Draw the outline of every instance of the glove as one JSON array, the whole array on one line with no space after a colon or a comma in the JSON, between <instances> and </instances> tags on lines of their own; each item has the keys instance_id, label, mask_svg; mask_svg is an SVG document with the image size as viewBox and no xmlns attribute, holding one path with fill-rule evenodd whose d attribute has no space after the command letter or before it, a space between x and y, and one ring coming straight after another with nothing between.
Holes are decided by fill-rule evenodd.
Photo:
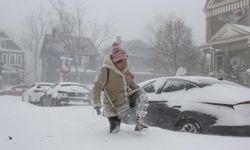
<instances>
[{"instance_id":1,"label":"glove","mask_svg":"<svg viewBox=\"0 0 250 150\"><path fill-rule=\"evenodd\" d=\"M101 109L100 111L101 108L100 107L96 107L95 109L97 113L97 115L101 115Z\"/></svg>"}]
</instances>

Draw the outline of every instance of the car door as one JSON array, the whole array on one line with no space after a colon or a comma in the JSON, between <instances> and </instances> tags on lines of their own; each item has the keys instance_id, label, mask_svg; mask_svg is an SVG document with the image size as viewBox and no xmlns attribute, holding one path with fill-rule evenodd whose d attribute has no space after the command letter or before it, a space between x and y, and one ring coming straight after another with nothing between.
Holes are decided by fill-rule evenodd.
<instances>
[{"instance_id":1,"label":"car door","mask_svg":"<svg viewBox=\"0 0 250 150\"><path fill-rule=\"evenodd\" d=\"M184 81L185 80L168 79L164 84L163 86L158 89L155 97L155 101L151 103L150 110L149 108L150 114L153 116L150 116L152 123L153 121L156 126L158 126L169 129L174 128L176 120L177 117L180 112L180 110L179 110L182 106L182 99L184 97L179 95L185 95L186 91L191 88L195 87L195 86Z\"/></svg>"},{"instance_id":2,"label":"car door","mask_svg":"<svg viewBox=\"0 0 250 150\"><path fill-rule=\"evenodd\" d=\"M163 122L169 126L173 126L173 128L177 117L181 111L181 110L184 105L189 105L189 101L184 98L188 97L189 93L190 90L196 87L195 85L191 83L184 80L176 79L169 79L162 88L160 92L159 90L159 94L158 98L160 102L165 102L164 104L166 105L164 109L162 114Z\"/></svg>"},{"instance_id":3,"label":"car door","mask_svg":"<svg viewBox=\"0 0 250 150\"><path fill-rule=\"evenodd\" d=\"M153 80L144 86L143 87L144 90L147 94L149 101L148 113L147 118L148 124L152 126L156 126L164 128L167 128L168 124L168 122L166 122L168 116L165 115L167 110L168 110L166 103L166 100L161 97L160 93L167 80L167 78L163 78L165 79L159 79Z\"/></svg>"}]
</instances>

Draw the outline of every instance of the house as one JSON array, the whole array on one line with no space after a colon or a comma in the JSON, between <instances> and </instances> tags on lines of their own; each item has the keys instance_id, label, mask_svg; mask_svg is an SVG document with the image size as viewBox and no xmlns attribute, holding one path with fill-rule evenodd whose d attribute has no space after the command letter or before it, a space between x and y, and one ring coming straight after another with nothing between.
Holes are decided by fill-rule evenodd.
<instances>
[{"instance_id":1,"label":"house","mask_svg":"<svg viewBox=\"0 0 250 150\"><path fill-rule=\"evenodd\" d=\"M0 60L1 64L0 66L1 72L0 77L1 75L1 87L3 87L5 85L11 85L18 84L23 80L24 66L25 66L24 61L25 54L23 50L4 32L1 32L0 30L0 44L1 42L0 49Z\"/></svg>"},{"instance_id":2,"label":"house","mask_svg":"<svg viewBox=\"0 0 250 150\"><path fill-rule=\"evenodd\" d=\"M230 80L233 80L243 84L249 85L250 82L248 73L246 72L250 67L250 13L250 0L207 0L204 10L206 17L206 42L201 48L206 56L207 55L210 61L210 70L209 70L212 74L222 76Z\"/></svg>"},{"instance_id":3,"label":"house","mask_svg":"<svg viewBox=\"0 0 250 150\"><path fill-rule=\"evenodd\" d=\"M128 55L129 59L129 68L131 72L135 75L135 79L137 82L144 81L144 80L159 76L155 71L154 68L154 53L153 55L154 49L147 44L141 40L122 41L119 36L118 38L117 36L117 41L120 43L121 47L125 50ZM110 46L104 49L104 54L102 55L111 54L112 52L112 47Z\"/></svg>"},{"instance_id":4,"label":"house","mask_svg":"<svg viewBox=\"0 0 250 150\"><path fill-rule=\"evenodd\" d=\"M99 54L97 50L91 40L87 38L82 38L80 39L72 36L66 39L72 43L71 47L67 44L59 34L57 30L53 30L52 34L46 34L44 38L40 54L40 57L42 61L42 73L41 75L42 81L51 82L67 81L78 82L87 84L91 83L95 80L96 72L96 61ZM75 48L77 44L79 48L77 52ZM69 73L63 74L65 71ZM59 80L63 75L63 79ZM64 76L67 75L67 77Z\"/></svg>"}]
</instances>

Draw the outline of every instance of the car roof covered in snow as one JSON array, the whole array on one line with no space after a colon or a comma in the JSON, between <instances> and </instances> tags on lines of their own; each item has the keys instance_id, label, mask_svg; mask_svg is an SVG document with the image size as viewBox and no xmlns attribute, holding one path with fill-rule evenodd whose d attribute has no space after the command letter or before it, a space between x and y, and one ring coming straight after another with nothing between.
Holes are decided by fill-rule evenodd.
<instances>
[{"instance_id":1,"label":"car roof covered in snow","mask_svg":"<svg viewBox=\"0 0 250 150\"><path fill-rule=\"evenodd\" d=\"M198 85L209 85L217 83L220 83L235 84L235 85L238 84L230 81L225 80L221 80L216 78L204 76L166 76L168 77L163 77L155 78L144 81L138 84L141 86L143 86L155 80L165 80L169 79L184 80L194 83Z\"/></svg>"}]
</instances>

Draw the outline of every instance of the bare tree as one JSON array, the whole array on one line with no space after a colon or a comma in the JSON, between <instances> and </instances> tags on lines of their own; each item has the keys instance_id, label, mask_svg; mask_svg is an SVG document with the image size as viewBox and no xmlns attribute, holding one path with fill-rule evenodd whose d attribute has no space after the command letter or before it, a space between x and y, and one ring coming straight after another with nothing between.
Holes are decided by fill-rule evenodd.
<instances>
[{"instance_id":1,"label":"bare tree","mask_svg":"<svg viewBox=\"0 0 250 150\"><path fill-rule=\"evenodd\" d=\"M198 63L200 58L198 50L194 47L192 39L192 29L186 25L183 19L178 17L173 16L165 17L161 16L156 18L156 25L149 25L149 30L152 34L151 42L156 51L155 56L156 67L165 73L169 75L174 75L179 67L184 67L190 71L194 71L195 67Z\"/></svg>"},{"instance_id":2,"label":"bare tree","mask_svg":"<svg viewBox=\"0 0 250 150\"><path fill-rule=\"evenodd\" d=\"M104 26L95 24L89 25L86 21L85 13L84 4L81 0L74 0L74 2L73 9L68 9L65 4L65 0L49 0L55 11L55 17L58 20L56 24L59 26L60 33L59 37L67 49L72 55L71 56L73 59L73 63L76 70L76 73L78 77L78 81L80 81L80 74L78 70L78 62L82 59L80 54L84 55L88 55L87 54L89 50L94 48L98 49L106 40L108 40L111 33L111 27L109 24L103 25ZM81 67L84 67L83 74L85 73L88 66L89 61L85 61L84 63L86 63ZM82 44L85 43L85 45Z\"/></svg>"},{"instance_id":3,"label":"bare tree","mask_svg":"<svg viewBox=\"0 0 250 150\"><path fill-rule=\"evenodd\" d=\"M27 17L26 22L26 26L27 32L25 32L25 35L22 40L24 45L31 53L34 60L33 65L33 69L34 73L35 81L38 81L39 79L38 71L39 59L39 54L41 47L44 35L46 34L48 27L48 22L49 14L46 12L45 12L43 8L40 8L37 12L33 12L30 16Z\"/></svg>"}]
</instances>

